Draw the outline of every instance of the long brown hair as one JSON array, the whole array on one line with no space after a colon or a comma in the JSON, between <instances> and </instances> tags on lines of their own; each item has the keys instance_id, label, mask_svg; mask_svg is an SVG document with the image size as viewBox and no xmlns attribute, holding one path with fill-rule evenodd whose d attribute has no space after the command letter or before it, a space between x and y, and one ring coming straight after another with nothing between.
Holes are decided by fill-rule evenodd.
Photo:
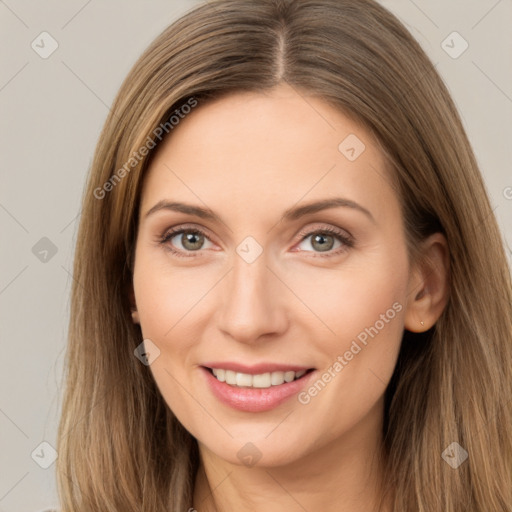
<instances>
[{"instance_id":1,"label":"long brown hair","mask_svg":"<svg viewBox=\"0 0 512 512\"><path fill-rule=\"evenodd\" d=\"M477 164L454 104L437 72L416 41L392 14L372 0L214 0L193 9L166 29L140 57L120 88L99 140L85 190L75 256L63 407L58 436L57 476L62 512L186 511L192 504L193 483L198 464L197 442L177 420L164 401L148 369L133 354L142 340L140 326L132 324L127 290L131 282L141 186L151 155L161 139L178 127L169 120L210 99L237 91L264 91L284 81L301 93L314 94L364 124L377 138L390 163L397 185L411 259L421 258L419 242L429 234L440 230L447 237L450 253L450 299L437 324L424 334L404 333L398 363L386 393L386 413L383 427L387 485L394 491L394 511L503 512L512 510L512 440L508 431L512 422L512 304L511 279L501 237ZM455 470L440 455L454 441L468 452L469 458Z\"/></svg>"}]
</instances>

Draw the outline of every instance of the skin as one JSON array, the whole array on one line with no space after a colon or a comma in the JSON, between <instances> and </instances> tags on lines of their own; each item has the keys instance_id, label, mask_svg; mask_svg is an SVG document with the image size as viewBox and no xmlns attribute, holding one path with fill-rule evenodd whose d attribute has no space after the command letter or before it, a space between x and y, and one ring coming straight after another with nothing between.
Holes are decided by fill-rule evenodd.
<instances>
[{"instance_id":1,"label":"skin","mask_svg":"<svg viewBox=\"0 0 512 512\"><path fill-rule=\"evenodd\" d=\"M195 108L165 140L148 170L142 193L133 282L133 319L161 352L149 367L163 397L185 428L198 440L201 457L192 506L202 511L372 511L380 497L379 485L383 480L380 452L384 393L394 369L404 328L417 332L429 329L439 317L447 301L448 252L445 237L436 233L422 244L423 253L431 257L431 264L412 265L408 258L400 204L383 157L370 133L322 100L283 85L264 93L237 93ZM207 385L199 365L211 360L226 360L252 364L263 362L295 363L316 369L319 378L367 327L373 326L397 302L402 308L307 405L293 397L271 411L255 413L237 411L219 402ZM374 219L351 207L331 208L290 221L283 220L284 211L318 199L345 197L367 209ZM208 207L221 217L222 222L162 209L146 217L147 212L162 199ZM163 244L157 242L170 228L185 225L205 230L207 237L191 244L180 234ZM351 133L365 144L365 150L352 162L337 147ZM250 264L235 251L248 235L254 238L264 251ZM314 233L331 226L354 237L353 248L328 234L324 246L314 242ZM250 441L262 456L254 466L245 466L236 453ZM169 252L169 246L192 256L178 257ZM391 510L388 495L383 510Z\"/></svg>"}]
</instances>

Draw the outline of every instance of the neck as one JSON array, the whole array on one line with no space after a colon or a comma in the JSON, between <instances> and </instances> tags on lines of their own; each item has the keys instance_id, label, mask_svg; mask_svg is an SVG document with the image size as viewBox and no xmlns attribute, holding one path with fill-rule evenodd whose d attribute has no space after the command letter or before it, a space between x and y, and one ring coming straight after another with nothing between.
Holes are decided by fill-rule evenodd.
<instances>
[{"instance_id":1,"label":"neck","mask_svg":"<svg viewBox=\"0 0 512 512\"><path fill-rule=\"evenodd\" d=\"M382 439L380 434L382 425L382 408L378 407L378 413L365 420L364 424L358 424L349 432L320 446L290 463L277 466L258 466L248 467L231 463L223 459L200 443L199 448L201 459L194 490L194 508L199 512L233 512L243 510L249 512L271 512L315 510L326 512L391 512L389 499L383 501L379 510L383 483Z\"/></svg>"}]
</instances>

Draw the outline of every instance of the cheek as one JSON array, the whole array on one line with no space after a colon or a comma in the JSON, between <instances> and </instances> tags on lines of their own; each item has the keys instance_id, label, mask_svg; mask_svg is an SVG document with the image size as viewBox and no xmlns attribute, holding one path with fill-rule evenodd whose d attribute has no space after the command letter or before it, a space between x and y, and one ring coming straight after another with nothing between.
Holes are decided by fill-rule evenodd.
<instances>
[{"instance_id":1,"label":"cheek","mask_svg":"<svg viewBox=\"0 0 512 512\"><path fill-rule=\"evenodd\" d=\"M362 254L355 254L336 268L325 268L305 267L300 272L293 268L284 279L293 284L293 292L304 304L302 315L310 325L315 325L323 341L332 340L330 352L337 352L348 342L362 333L360 337L363 342L365 330L375 325L379 331L390 331L393 324L395 334L401 332L402 324L401 312L404 308L404 303L408 277L408 265L405 250L389 250L384 246Z\"/></svg>"},{"instance_id":2,"label":"cheek","mask_svg":"<svg viewBox=\"0 0 512 512\"><path fill-rule=\"evenodd\" d=\"M299 398L311 417L321 418L326 430L334 436L341 430L349 430L368 413L382 396L393 373L398 355L403 332L403 317L408 275L408 262L405 246L398 245L394 249L384 244L371 251L366 251L364 257L356 258L329 278L318 273L315 287L309 288L308 305L316 311L329 330L320 338L312 338L320 341L315 348L325 356L318 380Z\"/></svg>"},{"instance_id":3,"label":"cheek","mask_svg":"<svg viewBox=\"0 0 512 512\"><path fill-rule=\"evenodd\" d=\"M164 250L157 253L141 250L137 257L134 274L134 289L142 330L144 337L160 340L165 345L176 339L176 332L190 321L190 315L194 315L194 309L200 305L200 299L213 286L215 276L200 267L189 269L184 268L180 269L172 265ZM186 337L180 336L180 344L173 343L173 347L179 350L181 343L185 344L190 340Z\"/></svg>"},{"instance_id":4,"label":"cheek","mask_svg":"<svg viewBox=\"0 0 512 512\"><path fill-rule=\"evenodd\" d=\"M302 296L309 309L315 313L316 318L307 314L308 320L304 321L303 328L311 328L315 334L308 337L317 344L312 350L321 355L320 382L313 389L307 390L301 403L310 404L306 409L315 410L327 425L331 426L333 432L338 432L340 417L347 422L345 427L365 415L382 395L394 370L400 347L404 324L405 301L408 277L408 260L405 246L398 243L393 246L383 242L350 258L336 270L320 271L314 269L296 279L296 293ZM335 405L336 413L332 416L333 404L343 404L344 413Z\"/></svg>"},{"instance_id":5,"label":"cheek","mask_svg":"<svg viewBox=\"0 0 512 512\"><path fill-rule=\"evenodd\" d=\"M193 396L200 396L198 392L191 387L191 373L194 369L192 360L198 337L197 324L194 319L197 314L196 308L200 307L199 299L205 292L206 283L201 284L201 276L175 270L170 272L171 267L164 257L151 257L141 252L135 265L134 278L134 287L143 337L152 341L159 349L159 355L148 368L161 394L168 406L192 435L201 434L195 429L205 421L200 408L191 398L190 392Z\"/></svg>"}]
</instances>

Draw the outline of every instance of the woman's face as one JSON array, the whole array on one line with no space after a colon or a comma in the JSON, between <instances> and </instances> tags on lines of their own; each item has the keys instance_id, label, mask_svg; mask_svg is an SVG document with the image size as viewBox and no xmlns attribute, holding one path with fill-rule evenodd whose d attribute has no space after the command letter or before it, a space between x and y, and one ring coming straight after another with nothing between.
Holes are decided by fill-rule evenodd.
<instances>
[{"instance_id":1,"label":"woman's face","mask_svg":"<svg viewBox=\"0 0 512 512\"><path fill-rule=\"evenodd\" d=\"M379 150L368 132L318 98L302 96L286 85L265 93L238 93L198 107L181 122L159 149L149 169L142 194L134 273L134 294L143 336L152 361L149 368L164 399L186 429L212 454L235 464L281 465L290 463L342 440L364 440L380 431L383 409L383 395L394 368L404 327L404 315L410 295L409 268L399 202ZM330 201L328 208L310 206Z\"/></svg>"}]
</instances>

